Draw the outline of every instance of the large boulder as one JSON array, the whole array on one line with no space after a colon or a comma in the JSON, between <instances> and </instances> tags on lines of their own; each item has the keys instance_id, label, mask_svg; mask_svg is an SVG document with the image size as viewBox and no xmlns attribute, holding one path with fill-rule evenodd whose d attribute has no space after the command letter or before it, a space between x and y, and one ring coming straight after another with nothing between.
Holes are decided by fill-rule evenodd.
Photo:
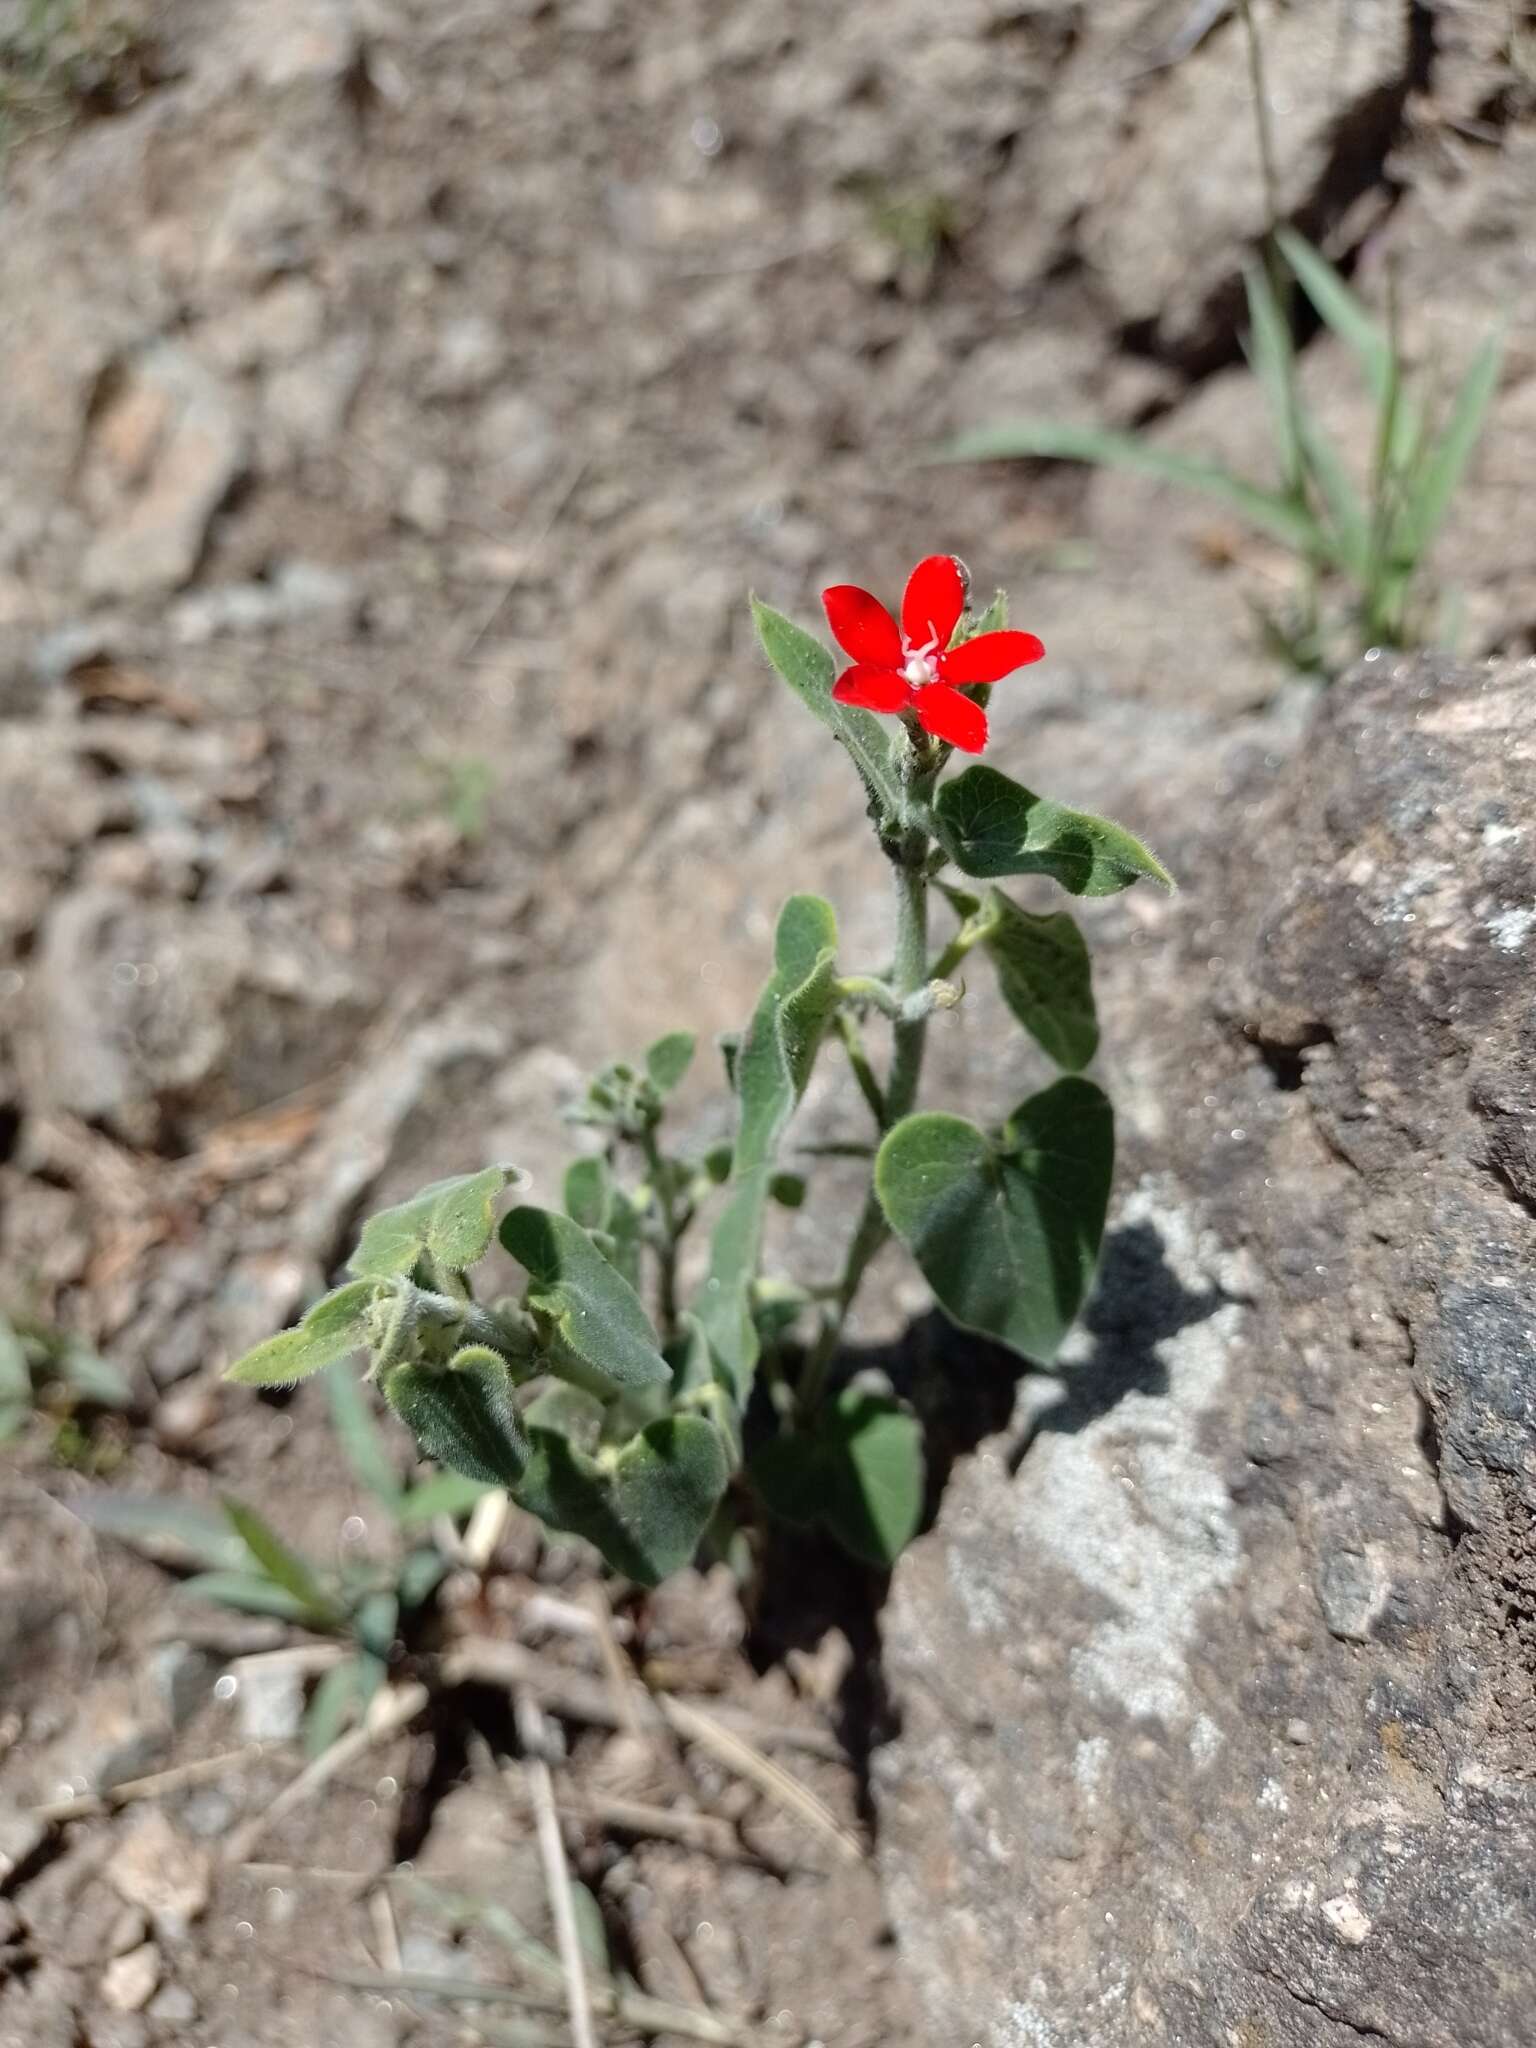
<instances>
[{"instance_id":1,"label":"large boulder","mask_svg":"<svg viewBox=\"0 0 1536 2048\"><path fill-rule=\"evenodd\" d=\"M1285 2048L1379 2039L1400 2048L1511 2048L1536 2041L1536 1103L1531 955L1536 945L1536 664L1464 670L1377 658L1332 693L1299 757L1256 799L1251 781L1213 807L1202 857L1225 868L1225 923L1187 917L1180 946L1106 959L1110 1044L1137 1045L1120 1078L1129 1141L1097 1299L1057 1380L1026 1376L1011 1431L956 1467L936 1528L902 1560L886 1616L887 1661L903 1728L878 1765L882 1853L898 1932L939 2039L1003 2048L1115 2048L1135 2042Z\"/></svg>"}]
</instances>

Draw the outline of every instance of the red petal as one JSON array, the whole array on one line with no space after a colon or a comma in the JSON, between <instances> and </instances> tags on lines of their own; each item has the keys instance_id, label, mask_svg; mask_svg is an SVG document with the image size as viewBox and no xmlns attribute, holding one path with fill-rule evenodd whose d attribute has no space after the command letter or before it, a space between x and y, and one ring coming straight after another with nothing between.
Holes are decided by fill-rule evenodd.
<instances>
[{"instance_id":1,"label":"red petal","mask_svg":"<svg viewBox=\"0 0 1536 2048\"><path fill-rule=\"evenodd\" d=\"M933 555L918 564L907 583L902 606L902 629L909 644L915 648L934 646L941 650L947 647L965 603L965 585L956 560L948 555Z\"/></svg>"},{"instance_id":2,"label":"red petal","mask_svg":"<svg viewBox=\"0 0 1536 2048\"><path fill-rule=\"evenodd\" d=\"M966 752L979 753L985 746L988 734L988 721L982 707L955 689L937 683L916 692L916 710L919 721L926 731Z\"/></svg>"},{"instance_id":3,"label":"red petal","mask_svg":"<svg viewBox=\"0 0 1536 2048\"><path fill-rule=\"evenodd\" d=\"M843 650L857 662L866 662L893 669L900 667L903 658L898 630L892 617L873 595L855 586L833 586L821 594L833 635Z\"/></svg>"},{"instance_id":4,"label":"red petal","mask_svg":"<svg viewBox=\"0 0 1536 2048\"><path fill-rule=\"evenodd\" d=\"M889 713L904 710L912 697L912 691L902 675L891 669L871 664L859 664L845 671L835 684L832 694L836 701L876 712Z\"/></svg>"},{"instance_id":5,"label":"red petal","mask_svg":"<svg viewBox=\"0 0 1536 2048\"><path fill-rule=\"evenodd\" d=\"M1042 643L1035 635L1019 631L998 631L981 634L945 655L940 665L944 679L953 684L974 684L995 682L1022 667L1039 660L1045 651Z\"/></svg>"}]
</instances>

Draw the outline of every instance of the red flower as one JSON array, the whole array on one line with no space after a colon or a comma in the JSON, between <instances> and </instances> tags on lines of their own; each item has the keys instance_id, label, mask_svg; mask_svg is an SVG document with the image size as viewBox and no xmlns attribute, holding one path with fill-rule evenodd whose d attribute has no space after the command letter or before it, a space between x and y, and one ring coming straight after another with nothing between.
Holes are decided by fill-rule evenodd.
<instances>
[{"instance_id":1,"label":"red flower","mask_svg":"<svg viewBox=\"0 0 1536 2048\"><path fill-rule=\"evenodd\" d=\"M959 565L951 555L933 555L918 564L908 581L902 603L900 628L875 597L854 585L835 586L823 591L823 601L834 638L855 663L836 680L832 694L838 702L881 713L914 712L924 731L966 752L981 752L989 731L985 711L959 687L994 682L1043 656L1045 650L1037 636L1019 631L986 632L950 650L949 643L965 605L966 585Z\"/></svg>"}]
</instances>

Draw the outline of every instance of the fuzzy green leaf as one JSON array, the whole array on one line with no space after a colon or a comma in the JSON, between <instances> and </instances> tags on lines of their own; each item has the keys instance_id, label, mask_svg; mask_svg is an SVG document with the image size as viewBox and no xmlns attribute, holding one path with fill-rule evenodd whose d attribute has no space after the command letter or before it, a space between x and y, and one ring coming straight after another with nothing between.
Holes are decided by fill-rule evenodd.
<instances>
[{"instance_id":1,"label":"fuzzy green leaf","mask_svg":"<svg viewBox=\"0 0 1536 2048\"><path fill-rule=\"evenodd\" d=\"M1026 1358L1049 1363L1078 1313L1095 1270L1113 1169L1113 1116L1108 1100L1091 1082L1070 1076L1023 1103L997 1140L959 1116L923 1113L907 1118L886 1136L876 1162L876 1190L891 1227L912 1252L940 1303L953 1322L996 1338Z\"/></svg>"},{"instance_id":2,"label":"fuzzy green leaf","mask_svg":"<svg viewBox=\"0 0 1536 2048\"><path fill-rule=\"evenodd\" d=\"M1164 866L1129 833L1111 822L1043 799L989 766L977 764L940 786L935 803L936 823L944 849L966 874L981 877L1034 873L1049 875L1073 895L1098 896L1116 893L1146 876L1171 890L1176 886Z\"/></svg>"},{"instance_id":3,"label":"fuzzy green leaf","mask_svg":"<svg viewBox=\"0 0 1536 2048\"><path fill-rule=\"evenodd\" d=\"M532 1454L526 1476L514 1490L517 1502L551 1527L577 1535L594 1544L614 1569L643 1584L654 1584L691 1561L726 1486L731 1466L721 1434L704 1418L687 1414L658 1419L618 1450L590 1456L557 1431L531 1428Z\"/></svg>"},{"instance_id":4,"label":"fuzzy green leaf","mask_svg":"<svg viewBox=\"0 0 1536 2048\"><path fill-rule=\"evenodd\" d=\"M661 1095L668 1095L679 1086L691 1066L696 1048L696 1035L685 1030L666 1034L651 1045L645 1055L646 1070L652 1084Z\"/></svg>"},{"instance_id":5,"label":"fuzzy green leaf","mask_svg":"<svg viewBox=\"0 0 1536 2048\"><path fill-rule=\"evenodd\" d=\"M566 1170L563 1185L563 1199L567 1216L587 1231L606 1230L613 1200L613 1179L607 1160L601 1156L577 1158Z\"/></svg>"},{"instance_id":6,"label":"fuzzy green leaf","mask_svg":"<svg viewBox=\"0 0 1536 2048\"><path fill-rule=\"evenodd\" d=\"M1088 425L1042 419L1020 419L997 423L961 437L944 448L942 459L953 462L1027 457L1063 459L1138 472L1215 497L1260 528L1301 552L1312 549L1317 537L1315 522L1307 511L1282 494L1262 489L1214 463L1168 450L1137 435Z\"/></svg>"},{"instance_id":7,"label":"fuzzy green leaf","mask_svg":"<svg viewBox=\"0 0 1536 2048\"><path fill-rule=\"evenodd\" d=\"M512 1398L512 1381L504 1360L485 1347L465 1347L446 1369L406 1363L386 1371L381 1389L391 1409L412 1430L422 1454L468 1478L494 1486L511 1486L524 1472L528 1454L527 1441Z\"/></svg>"},{"instance_id":8,"label":"fuzzy green leaf","mask_svg":"<svg viewBox=\"0 0 1536 2048\"><path fill-rule=\"evenodd\" d=\"M1077 923L1067 912L1039 915L1021 910L1001 890L989 890L985 908L987 931L983 944L996 969L1002 996L1015 1017L1058 1065L1073 1072L1093 1059L1099 1041L1088 949Z\"/></svg>"},{"instance_id":9,"label":"fuzzy green leaf","mask_svg":"<svg viewBox=\"0 0 1536 2048\"><path fill-rule=\"evenodd\" d=\"M408 1201L376 1214L366 1222L347 1270L358 1277L380 1278L409 1273L424 1254L449 1273L463 1273L488 1251L495 1229L495 1205L505 1188L520 1177L518 1168L499 1164L473 1174L453 1177L429 1185Z\"/></svg>"},{"instance_id":10,"label":"fuzzy green leaf","mask_svg":"<svg viewBox=\"0 0 1536 2048\"><path fill-rule=\"evenodd\" d=\"M225 1371L225 1379L253 1386L282 1386L294 1384L364 1347L370 1342L369 1312L378 1290L373 1279L359 1279L344 1284L316 1302L294 1329L286 1330L258 1345Z\"/></svg>"},{"instance_id":11,"label":"fuzzy green leaf","mask_svg":"<svg viewBox=\"0 0 1536 2048\"><path fill-rule=\"evenodd\" d=\"M550 1361L556 1371L605 1394L667 1384L670 1376L646 1312L633 1288L578 1224L566 1216L525 1205L510 1212L501 1225L502 1245L530 1274L526 1306L551 1323L557 1348Z\"/></svg>"},{"instance_id":12,"label":"fuzzy green leaf","mask_svg":"<svg viewBox=\"0 0 1536 2048\"><path fill-rule=\"evenodd\" d=\"M552 1381L538 1393L524 1412L524 1420L530 1431L539 1430L564 1436L582 1452L595 1453L601 1443L605 1414L604 1405L598 1397L584 1389L562 1381Z\"/></svg>"},{"instance_id":13,"label":"fuzzy green leaf","mask_svg":"<svg viewBox=\"0 0 1536 2048\"><path fill-rule=\"evenodd\" d=\"M750 1463L750 1476L772 1512L799 1526L825 1525L851 1554L888 1570L915 1533L921 1519L925 1485L923 1434L919 1421L892 1396L854 1387L845 1388L810 1430L773 1437L760 1446Z\"/></svg>"},{"instance_id":14,"label":"fuzzy green leaf","mask_svg":"<svg viewBox=\"0 0 1536 2048\"><path fill-rule=\"evenodd\" d=\"M836 921L831 906L818 896L796 895L784 904L775 935L775 969L761 996L736 1061L735 1076L740 1109L729 1196L712 1236L709 1268L697 1309L714 1353L726 1369L738 1403L744 1403L758 1354L758 1340L750 1312L750 1289L760 1263L763 1223L778 1146L805 1086L827 1026L837 1006Z\"/></svg>"},{"instance_id":15,"label":"fuzzy green leaf","mask_svg":"<svg viewBox=\"0 0 1536 2048\"><path fill-rule=\"evenodd\" d=\"M815 716L842 742L854 761L869 796L883 822L899 821L904 815L904 795L894 767L890 735L873 713L837 703L832 695L837 663L826 647L787 618L752 597L751 608L758 639L773 668Z\"/></svg>"}]
</instances>

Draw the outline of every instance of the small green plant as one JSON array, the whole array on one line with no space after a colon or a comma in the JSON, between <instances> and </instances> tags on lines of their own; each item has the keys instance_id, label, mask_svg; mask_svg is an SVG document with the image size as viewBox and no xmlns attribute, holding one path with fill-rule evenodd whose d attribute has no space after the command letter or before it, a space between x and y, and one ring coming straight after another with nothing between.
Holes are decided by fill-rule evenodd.
<instances>
[{"instance_id":1,"label":"small green plant","mask_svg":"<svg viewBox=\"0 0 1536 2048\"><path fill-rule=\"evenodd\" d=\"M17 1437L34 1418L46 1420L53 1427L55 1455L74 1466L91 1462L89 1418L92 1411L123 1412L132 1406L132 1392L125 1376L82 1341L35 1319L10 1320L0 1313L0 1444Z\"/></svg>"},{"instance_id":2,"label":"small green plant","mask_svg":"<svg viewBox=\"0 0 1536 2048\"><path fill-rule=\"evenodd\" d=\"M856 1556L886 1567L918 1527L926 1484L921 1423L886 1380L838 1371L846 1321L873 1259L893 1236L908 1250L951 1320L1041 1362L1054 1357L1095 1270L1113 1170L1113 1121L1108 1098L1083 1073L1099 1042L1086 941L1067 912L1026 909L996 884L1036 876L1086 898L1169 877L1153 856L1120 826L1045 799L981 762L950 776L951 756L984 749L990 685L1044 654L1035 636L1006 629L1004 598L975 613L960 563L933 555L912 572L898 622L866 591L839 585L823 594L831 629L851 666L784 616L753 601L757 639L778 676L851 756L893 882L895 914L891 960L868 972L843 967L834 907L816 894L792 895L778 917L772 969L750 1020L720 1047L737 1120L733 1145L694 1155L671 1139L668 1110L695 1057L694 1035L679 1030L595 1077L573 1114L601 1143L569 1168L560 1211L523 1202L524 1176L506 1164L436 1183L366 1222L343 1283L229 1370L253 1386L289 1385L364 1350L385 1402L441 1465L501 1488L552 1528L589 1538L618 1572L650 1584L769 1515L824 1525ZM763 1273L769 1209L803 1201L806 1184L780 1157L817 1057L839 1046L870 1114L869 1141L846 1147L868 1161L869 1184L836 1275L802 1283ZM1063 1075L992 1123L918 1108L929 1022L963 996L952 977L972 952L992 963L1006 1008ZM496 1248L509 1258L505 1279L478 1293L470 1277ZM935 898L955 921L947 941L929 939ZM708 1242L685 1268L684 1245L708 1214ZM890 1035L883 1072L865 1037L875 1025Z\"/></svg>"},{"instance_id":3,"label":"small green plant","mask_svg":"<svg viewBox=\"0 0 1536 2048\"><path fill-rule=\"evenodd\" d=\"M433 1597L449 1562L429 1533L437 1518L466 1515L487 1488L454 1472L442 1473L414 1485L402 1483L359 1382L334 1374L328 1385L337 1437L357 1480L381 1503L388 1517L391 1539L384 1554L346 1557L329 1569L290 1546L250 1505L226 1496L218 1508L183 1501L108 1493L82 1503L81 1514L96 1530L138 1545L166 1562L203 1567L183 1582L184 1593L240 1612L270 1616L341 1644L346 1653L326 1670L312 1694L305 1718L305 1747L317 1755L363 1713L388 1675L430 1624Z\"/></svg>"},{"instance_id":4,"label":"small green plant","mask_svg":"<svg viewBox=\"0 0 1536 2048\"><path fill-rule=\"evenodd\" d=\"M492 764L482 756L434 756L423 763L434 785L431 808L451 826L459 839L467 846L478 846L487 836L496 788L496 775Z\"/></svg>"},{"instance_id":5,"label":"small green plant","mask_svg":"<svg viewBox=\"0 0 1536 2048\"><path fill-rule=\"evenodd\" d=\"M1405 370L1394 310L1380 322L1325 259L1299 235L1282 227L1274 242L1319 316L1352 351L1375 409L1374 449L1366 477L1357 479L1300 392L1296 351L1283 282L1257 261L1244 271L1249 313L1248 358L1269 405L1281 481L1273 486L1242 477L1215 462L1163 448L1136 434L1083 424L1035 419L1004 421L959 438L944 452L953 461L1051 457L1138 472L1212 496L1289 549L1297 563L1297 592L1286 611L1261 614L1267 637L1297 668L1335 674L1370 646L1406 647L1429 637L1428 558L1482 431L1498 381L1501 343L1491 336L1477 350L1453 399L1438 419ZM1332 591L1343 592L1343 605L1331 617L1325 602Z\"/></svg>"}]
</instances>

